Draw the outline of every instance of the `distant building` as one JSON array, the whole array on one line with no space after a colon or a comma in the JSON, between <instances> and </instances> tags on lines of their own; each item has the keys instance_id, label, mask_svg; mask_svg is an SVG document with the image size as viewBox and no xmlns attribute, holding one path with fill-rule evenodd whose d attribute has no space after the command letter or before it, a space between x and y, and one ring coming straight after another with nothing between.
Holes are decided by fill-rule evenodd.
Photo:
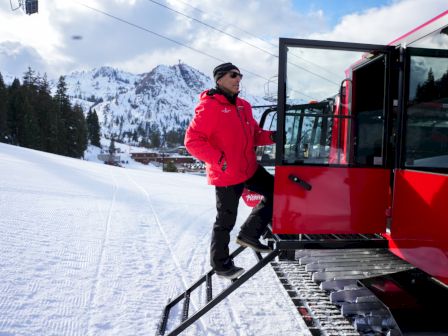
<instances>
[{"instance_id":1,"label":"distant building","mask_svg":"<svg viewBox=\"0 0 448 336\"><path fill-rule=\"evenodd\" d=\"M137 153L130 153L132 159L138 162L145 164L147 164L152 161L156 161L156 159L159 155L159 153L152 152L150 153L144 152L141 152Z\"/></svg>"},{"instance_id":2,"label":"distant building","mask_svg":"<svg viewBox=\"0 0 448 336\"><path fill-rule=\"evenodd\" d=\"M97 158L105 163L110 164L119 164L121 160L119 155L112 154L106 153L100 153L102 154L98 154Z\"/></svg>"},{"instance_id":3,"label":"distant building","mask_svg":"<svg viewBox=\"0 0 448 336\"><path fill-rule=\"evenodd\" d=\"M178 147L170 149L164 149L163 152L165 153L174 154L176 153L180 155L186 156L190 156L190 155L186 149L186 147L184 146L178 146Z\"/></svg>"}]
</instances>

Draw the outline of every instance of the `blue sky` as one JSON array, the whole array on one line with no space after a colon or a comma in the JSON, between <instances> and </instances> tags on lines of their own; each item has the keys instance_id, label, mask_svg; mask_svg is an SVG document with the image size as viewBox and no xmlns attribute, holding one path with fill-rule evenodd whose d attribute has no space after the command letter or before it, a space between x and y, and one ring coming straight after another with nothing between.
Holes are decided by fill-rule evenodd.
<instances>
[{"instance_id":1,"label":"blue sky","mask_svg":"<svg viewBox=\"0 0 448 336\"><path fill-rule=\"evenodd\" d=\"M294 0L293 3L295 9L299 11L308 12L313 12L317 10L323 10L327 21L332 26L336 25L340 21L342 17L348 14L362 12L369 9L391 4L393 0Z\"/></svg>"}]
</instances>

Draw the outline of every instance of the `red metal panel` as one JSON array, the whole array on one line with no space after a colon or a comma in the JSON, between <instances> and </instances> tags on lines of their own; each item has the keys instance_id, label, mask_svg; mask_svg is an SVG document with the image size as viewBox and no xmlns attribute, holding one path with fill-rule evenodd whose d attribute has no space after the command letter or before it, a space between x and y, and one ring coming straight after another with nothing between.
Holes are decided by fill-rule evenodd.
<instances>
[{"instance_id":1,"label":"red metal panel","mask_svg":"<svg viewBox=\"0 0 448 336\"><path fill-rule=\"evenodd\" d=\"M273 232L280 234L297 234L301 233L314 234L337 233L380 233L385 232L386 224L385 212L390 203L389 187L390 179L390 172L384 169L335 167L287 166L276 166L273 226ZM308 191L289 179L290 174L297 176L312 185L312 190Z\"/></svg>"},{"instance_id":2,"label":"red metal panel","mask_svg":"<svg viewBox=\"0 0 448 336\"><path fill-rule=\"evenodd\" d=\"M448 176L446 175L416 171L398 170L395 176L395 183L391 232L391 251L418 267L448 284Z\"/></svg>"}]
</instances>

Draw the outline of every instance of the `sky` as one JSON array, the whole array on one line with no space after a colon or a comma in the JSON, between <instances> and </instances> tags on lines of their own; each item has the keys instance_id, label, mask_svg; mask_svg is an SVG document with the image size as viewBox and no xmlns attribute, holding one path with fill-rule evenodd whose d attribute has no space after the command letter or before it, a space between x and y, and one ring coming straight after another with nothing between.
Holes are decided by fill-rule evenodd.
<instances>
[{"instance_id":1,"label":"sky","mask_svg":"<svg viewBox=\"0 0 448 336\"><path fill-rule=\"evenodd\" d=\"M126 154L119 154L130 162L122 168L105 165L96 159L97 150L85 154L89 161L70 158L0 143L0 335L128 336L155 335L156 327L168 298L175 298L209 270L209 248L212 224L215 216L214 189L206 184L206 177L187 174L163 173L161 169L133 162ZM270 336L276 331L280 336L311 335L272 268L265 267L236 291L184 332L183 336ZM247 270L257 262L255 255L248 248L235 258L235 263ZM206 302L205 289L203 285L191 295L190 316ZM231 282L213 276L213 294L217 295ZM239 227L251 210L241 201L237 225ZM235 238L238 230L232 232L231 250L236 248ZM174 322L171 318L168 330L172 330Z\"/></svg>"},{"instance_id":2,"label":"sky","mask_svg":"<svg viewBox=\"0 0 448 336\"><path fill-rule=\"evenodd\" d=\"M278 71L278 37L303 38L384 44L389 42L448 9L447 0L314 0L242 1L232 0L219 2L208 0L196 1L166 0L53 0L39 1L39 13L27 16L22 9L11 10L21 0L11 0L11 4L6 1L0 2L0 72L21 77L29 65L39 73L47 73L50 78L56 78L75 70L87 70L104 65L111 66L134 73L148 72L159 64L173 65L181 61L211 75L213 67L223 62L232 61L246 76L243 84L249 92L258 93L266 89Z\"/></svg>"}]
</instances>

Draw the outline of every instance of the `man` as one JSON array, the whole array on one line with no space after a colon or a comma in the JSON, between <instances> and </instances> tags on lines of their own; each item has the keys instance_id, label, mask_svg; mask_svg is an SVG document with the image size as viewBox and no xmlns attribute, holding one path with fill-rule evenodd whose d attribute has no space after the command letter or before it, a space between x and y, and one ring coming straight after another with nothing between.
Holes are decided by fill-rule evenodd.
<instances>
[{"instance_id":1,"label":"man","mask_svg":"<svg viewBox=\"0 0 448 336\"><path fill-rule=\"evenodd\" d=\"M242 75L237 67L231 63L224 63L216 67L213 71L216 88L204 91L200 96L200 101L195 110L195 114L186 132L185 141L186 148L193 156L206 163L207 179L209 184L214 185L216 189L216 198L217 216L213 227L210 256L210 262L217 275L230 279L235 279L244 273L244 268L236 267L229 257L229 249L230 233L235 225L239 200L245 187L264 196L263 200L255 207L241 228L236 241L240 245L250 247L263 254L271 251L269 247L260 243L259 239L265 230L272 217L274 177L256 162L255 146L272 144L276 133L260 129L257 122L253 118L251 105L246 101L238 97Z\"/></svg>"}]
</instances>

